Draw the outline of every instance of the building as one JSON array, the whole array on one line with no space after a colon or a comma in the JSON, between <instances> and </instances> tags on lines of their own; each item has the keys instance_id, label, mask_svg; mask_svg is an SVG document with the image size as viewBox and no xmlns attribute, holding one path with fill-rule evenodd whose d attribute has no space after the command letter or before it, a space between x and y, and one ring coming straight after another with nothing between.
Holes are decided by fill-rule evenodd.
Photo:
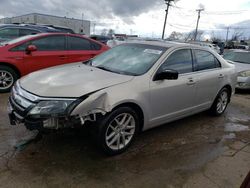
<instances>
[{"instance_id":1,"label":"building","mask_svg":"<svg viewBox=\"0 0 250 188\"><path fill-rule=\"evenodd\" d=\"M30 13L32 14L28 14L14 17L10 18L4 18L0 19L0 24L22 23L31 24L36 24L51 25L63 27L67 27L72 29L75 33L79 33L83 34L90 35L90 21L86 20L75 19L73 18L62 17L50 15L35 13Z\"/></svg>"}]
</instances>

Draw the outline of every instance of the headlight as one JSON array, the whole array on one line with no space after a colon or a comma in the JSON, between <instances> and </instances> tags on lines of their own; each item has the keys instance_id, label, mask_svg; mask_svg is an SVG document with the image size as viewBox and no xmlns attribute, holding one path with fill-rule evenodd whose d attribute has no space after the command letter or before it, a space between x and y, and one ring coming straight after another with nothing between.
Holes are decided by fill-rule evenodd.
<instances>
[{"instance_id":1,"label":"headlight","mask_svg":"<svg viewBox=\"0 0 250 188\"><path fill-rule=\"evenodd\" d=\"M243 71L239 73L239 76L242 77L250 77L250 70L248 71Z\"/></svg>"},{"instance_id":2,"label":"headlight","mask_svg":"<svg viewBox=\"0 0 250 188\"><path fill-rule=\"evenodd\" d=\"M27 114L30 115L46 116L51 115L63 115L65 114L67 109L75 100L56 100L54 101L43 101L39 102L34 108L33 106L32 110Z\"/></svg>"}]
</instances>

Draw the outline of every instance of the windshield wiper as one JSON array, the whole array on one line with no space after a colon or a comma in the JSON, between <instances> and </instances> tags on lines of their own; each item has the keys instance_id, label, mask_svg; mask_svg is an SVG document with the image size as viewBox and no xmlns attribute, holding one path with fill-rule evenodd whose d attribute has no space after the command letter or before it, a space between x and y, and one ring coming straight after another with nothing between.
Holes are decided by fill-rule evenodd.
<instances>
[{"instance_id":1,"label":"windshield wiper","mask_svg":"<svg viewBox=\"0 0 250 188\"><path fill-rule=\"evenodd\" d=\"M97 66L95 67L106 71L107 71L119 74L133 76L139 76L136 74L123 71L115 71L102 66Z\"/></svg>"},{"instance_id":2,"label":"windshield wiper","mask_svg":"<svg viewBox=\"0 0 250 188\"><path fill-rule=\"evenodd\" d=\"M234 62L246 64L250 64L248 62L238 61L234 61Z\"/></svg>"},{"instance_id":3,"label":"windshield wiper","mask_svg":"<svg viewBox=\"0 0 250 188\"><path fill-rule=\"evenodd\" d=\"M107 72L112 72L120 74L120 73L109 69L103 66L96 66L96 68L98 68L102 70L109 71Z\"/></svg>"},{"instance_id":4,"label":"windshield wiper","mask_svg":"<svg viewBox=\"0 0 250 188\"><path fill-rule=\"evenodd\" d=\"M92 60L90 59L90 60L84 61L81 63L87 65L92 66Z\"/></svg>"}]
</instances>

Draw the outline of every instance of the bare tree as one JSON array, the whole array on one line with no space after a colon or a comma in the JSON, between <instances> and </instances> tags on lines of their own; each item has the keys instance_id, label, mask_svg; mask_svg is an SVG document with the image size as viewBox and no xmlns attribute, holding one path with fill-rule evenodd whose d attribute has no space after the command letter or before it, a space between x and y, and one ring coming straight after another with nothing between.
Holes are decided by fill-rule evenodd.
<instances>
[{"instance_id":1,"label":"bare tree","mask_svg":"<svg viewBox=\"0 0 250 188\"><path fill-rule=\"evenodd\" d=\"M170 35L168 39L171 40L181 40L183 38L183 34L179 32L173 31Z\"/></svg>"},{"instance_id":2,"label":"bare tree","mask_svg":"<svg viewBox=\"0 0 250 188\"><path fill-rule=\"evenodd\" d=\"M115 31L113 29L109 29L108 32L108 34L107 35L111 37L115 34Z\"/></svg>"},{"instance_id":3,"label":"bare tree","mask_svg":"<svg viewBox=\"0 0 250 188\"><path fill-rule=\"evenodd\" d=\"M190 32L185 34L184 39L186 41L190 40L194 40L195 36L195 30L194 30ZM197 33L196 40L200 41L202 38L202 34L203 36L204 32L203 30L198 30Z\"/></svg>"},{"instance_id":4,"label":"bare tree","mask_svg":"<svg viewBox=\"0 0 250 188\"><path fill-rule=\"evenodd\" d=\"M102 35L106 36L107 34L107 29L102 29L101 34Z\"/></svg>"},{"instance_id":5,"label":"bare tree","mask_svg":"<svg viewBox=\"0 0 250 188\"><path fill-rule=\"evenodd\" d=\"M216 33L212 31L210 34L211 38L211 41L216 42L221 42L222 40L222 39L221 35L217 34Z\"/></svg>"},{"instance_id":6,"label":"bare tree","mask_svg":"<svg viewBox=\"0 0 250 188\"><path fill-rule=\"evenodd\" d=\"M241 39L244 35L244 33L238 29L234 29L234 33L232 34L231 41L237 41Z\"/></svg>"}]
</instances>

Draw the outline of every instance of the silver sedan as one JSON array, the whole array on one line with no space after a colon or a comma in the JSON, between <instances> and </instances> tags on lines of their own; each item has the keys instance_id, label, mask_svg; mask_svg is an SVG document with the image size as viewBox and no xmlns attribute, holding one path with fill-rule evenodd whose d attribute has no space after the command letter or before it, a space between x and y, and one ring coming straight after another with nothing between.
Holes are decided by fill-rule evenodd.
<instances>
[{"instance_id":1,"label":"silver sedan","mask_svg":"<svg viewBox=\"0 0 250 188\"><path fill-rule=\"evenodd\" d=\"M179 119L204 111L209 109L213 115L221 115L225 110L235 89L236 77L234 65L230 64L213 51L206 48L188 44L157 42L136 42L123 44L108 51L87 62L50 68L33 73L19 80L13 88L9 102L9 116L12 125L22 123L29 129L61 129L69 127L92 125L89 127L94 130L100 147L108 154L113 155L118 154L126 150L139 132Z\"/></svg>"}]
</instances>

